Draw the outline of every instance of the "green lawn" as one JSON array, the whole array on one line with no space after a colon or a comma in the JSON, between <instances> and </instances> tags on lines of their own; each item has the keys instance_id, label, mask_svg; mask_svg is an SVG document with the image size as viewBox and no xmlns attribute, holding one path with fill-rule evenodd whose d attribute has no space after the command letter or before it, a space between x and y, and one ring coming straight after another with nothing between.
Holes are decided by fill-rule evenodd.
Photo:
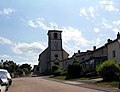
<instances>
[{"instance_id":1,"label":"green lawn","mask_svg":"<svg viewBox=\"0 0 120 92\"><path fill-rule=\"evenodd\" d=\"M106 86L117 87L119 86L119 82L117 81L106 82L104 81L99 81L94 84Z\"/></svg>"},{"instance_id":2,"label":"green lawn","mask_svg":"<svg viewBox=\"0 0 120 92\"><path fill-rule=\"evenodd\" d=\"M119 86L119 82L117 81L106 82L104 81L95 81L91 82L92 81L88 82L96 85L101 86L114 87L118 87ZM52 78L61 80L65 80L66 78L66 76L51 76L48 78ZM70 79L71 81L75 81L80 80L78 81L82 80L86 80L84 81L91 80L90 78L82 77L83 78Z\"/></svg>"}]
</instances>

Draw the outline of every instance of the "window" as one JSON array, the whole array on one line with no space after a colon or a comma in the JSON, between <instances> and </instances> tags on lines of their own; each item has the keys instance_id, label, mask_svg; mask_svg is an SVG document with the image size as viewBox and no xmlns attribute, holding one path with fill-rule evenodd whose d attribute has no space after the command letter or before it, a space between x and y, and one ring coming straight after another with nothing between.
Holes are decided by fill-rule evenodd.
<instances>
[{"instance_id":1,"label":"window","mask_svg":"<svg viewBox=\"0 0 120 92\"><path fill-rule=\"evenodd\" d=\"M39 71L39 67L37 67L36 70Z\"/></svg>"},{"instance_id":2,"label":"window","mask_svg":"<svg viewBox=\"0 0 120 92\"><path fill-rule=\"evenodd\" d=\"M55 54L55 58L58 58L58 56L59 55Z\"/></svg>"},{"instance_id":3,"label":"window","mask_svg":"<svg viewBox=\"0 0 120 92\"><path fill-rule=\"evenodd\" d=\"M112 55L113 53L113 57L115 57L115 50L113 50Z\"/></svg>"},{"instance_id":4,"label":"window","mask_svg":"<svg viewBox=\"0 0 120 92\"><path fill-rule=\"evenodd\" d=\"M58 34L56 33L54 33L54 39L57 39L58 38Z\"/></svg>"},{"instance_id":5,"label":"window","mask_svg":"<svg viewBox=\"0 0 120 92\"><path fill-rule=\"evenodd\" d=\"M101 54L105 53L104 52L104 50L101 50Z\"/></svg>"},{"instance_id":6,"label":"window","mask_svg":"<svg viewBox=\"0 0 120 92\"><path fill-rule=\"evenodd\" d=\"M82 58L82 61L86 60L84 59L86 58Z\"/></svg>"}]
</instances>

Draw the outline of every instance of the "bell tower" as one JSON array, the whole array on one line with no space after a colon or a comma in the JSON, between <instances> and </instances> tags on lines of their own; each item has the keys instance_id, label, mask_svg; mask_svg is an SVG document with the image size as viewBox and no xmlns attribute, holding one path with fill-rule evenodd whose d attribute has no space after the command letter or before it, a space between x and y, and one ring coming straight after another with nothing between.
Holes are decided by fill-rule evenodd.
<instances>
[{"instance_id":1,"label":"bell tower","mask_svg":"<svg viewBox=\"0 0 120 92\"><path fill-rule=\"evenodd\" d=\"M54 64L56 64L60 66L62 66L62 62L61 62L63 59L63 54L62 43L62 39L61 35L62 31L54 30L49 30L48 33L48 46L50 50L50 60L51 66Z\"/></svg>"}]
</instances>

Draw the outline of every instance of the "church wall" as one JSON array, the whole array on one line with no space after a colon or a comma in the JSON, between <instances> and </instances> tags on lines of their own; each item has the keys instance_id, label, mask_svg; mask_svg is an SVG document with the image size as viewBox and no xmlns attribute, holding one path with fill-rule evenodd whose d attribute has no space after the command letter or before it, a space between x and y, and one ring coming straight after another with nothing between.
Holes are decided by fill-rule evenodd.
<instances>
[{"instance_id":1,"label":"church wall","mask_svg":"<svg viewBox=\"0 0 120 92\"><path fill-rule=\"evenodd\" d=\"M63 50L63 60L66 59L68 59L69 54Z\"/></svg>"},{"instance_id":2,"label":"church wall","mask_svg":"<svg viewBox=\"0 0 120 92\"><path fill-rule=\"evenodd\" d=\"M62 51L51 51L51 61L54 61L56 59L55 55L57 54L58 55L57 59L61 61L63 60L62 53Z\"/></svg>"},{"instance_id":3,"label":"church wall","mask_svg":"<svg viewBox=\"0 0 120 92\"><path fill-rule=\"evenodd\" d=\"M40 73L42 73L46 71L49 67L48 63L49 59L49 51L47 50L45 51L41 54L39 58L40 58L39 65L39 69Z\"/></svg>"},{"instance_id":4,"label":"church wall","mask_svg":"<svg viewBox=\"0 0 120 92\"><path fill-rule=\"evenodd\" d=\"M51 45L51 50L62 50L62 43L61 45L62 41L60 40L51 40L51 44L50 47Z\"/></svg>"}]
</instances>

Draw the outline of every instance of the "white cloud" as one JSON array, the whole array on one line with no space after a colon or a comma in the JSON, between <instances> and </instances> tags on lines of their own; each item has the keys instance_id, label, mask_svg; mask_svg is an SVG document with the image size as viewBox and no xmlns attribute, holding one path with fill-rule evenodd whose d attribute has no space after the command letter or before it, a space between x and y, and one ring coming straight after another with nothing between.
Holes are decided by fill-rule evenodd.
<instances>
[{"instance_id":1,"label":"white cloud","mask_svg":"<svg viewBox=\"0 0 120 92\"><path fill-rule=\"evenodd\" d=\"M101 40L99 39L101 38L97 38L96 41L96 45L99 45Z\"/></svg>"},{"instance_id":2,"label":"white cloud","mask_svg":"<svg viewBox=\"0 0 120 92\"><path fill-rule=\"evenodd\" d=\"M1 10L0 13L0 14L8 16L15 12L15 9L13 8L5 8Z\"/></svg>"},{"instance_id":3,"label":"white cloud","mask_svg":"<svg viewBox=\"0 0 120 92\"><path fill-rule=\"evenodd\" d=\"M81 31L77 29L70 27L65 28L65 27L61 30L63 30L63 35L62 35L64 40L62 41L66 43L70 41L71 40L75 41L76 45L80 45L87 46L89 42L89 41L86 40L82 35Z\"/></svg>"},{"instance_id":4,"label":"white cloud","mask_svg":"<svg viewBox=\"0 0 120 92\"><path fill-rule=\"evenodd\" d=\"M85 8L81 8L83 9L80 9L80 16L84 15L87 16L87 14Z\"/></svg>"},{"instance_id":5,"label":"white cloud","mask_svg":"<svg viewBox=\"0 0 120 92\"><path fill-rule=\"evenodd\" d=\"M0 37L0 44L8 44L13 45L13 42L10 40L6 38L2 37Z\"/></svg>"},{"instance_id":6,"label":"white cloud","mask_svg":"<svg viewBox=\"0 0 120 92\"><path fill-rule=\"evenodd\" d=\"M63 32L62 31L62 36L64 40L63 41L63 47L65 44L65 49L69 52L67 53L73 54L74 53L73 49L70 48L73 47L74 44L74 49L76 50L80 48L80 46L84 46L82 47L87 46L89 45L89 41L84 38L80 30L72 27L63 27L60 29L58 29L58 27L57 23L53 22L49 22L49 27L47 24L46 25L43 17L42 20L40 16L40 20L39 18L36 22L33 23L36 24L37 24L38 28L40 28L44 30L54 29L58 30L62 30Z\"/></svg>"},{"instance_id":7,"label":"white cloud","mask_svg":"<svg viewBox=\"0 0 120 92\"><path fill-rule=\"evenodd\" d=\"M48 23L49 25L46 24L44 20L44 18L40 17L39 18L38 17L36 21L29 20L28 23L28 25L33 28L40 28L47 31L48 30L52 30L50 29L54 30L52 29L58 29L58 25L54 22L50 22Z\"/></svg>"},{"instance_id":8,"label":"white cloud","mask_svg":"<svg viewBox=\"0 0 120 92\"><path fill-rule=\"evenodd\" d=\"M28 25L32 27L33 28L37 28L39 26L37 25L31 20L29 22L28 20Z\"/></svg>"},{"instance_id":9,"label":"white cloud","mask_svg":"<svg viewBox=\"0 0 120 92\"><path fill-rule=\"evenodd\" d=\"M88 20L90 18L87 16L93 17L94 19L95 15L95 11L94 7L90 6L92 7L86 8L84 8L80 9L80 16L86 16Z\"/></svg>"},{"instance_id":10,"label":"white cloud","mask_svg":"<svg viewBox=\"0 0 120 92\"><path fill-rule=\"evenodd\" d=\"M94 28L94 32L98 33L99 31L100 33L100 29L98 28Z\"/></svg>"},{"instance_id":11,"label":"white cloud","mask_svg":"<svg viewBox=\"0 0 120 92\"><path fill-rule=\"evenodd\" d=\"M44 50L46 46L42 43L38 42L34 42L29 44L27 43L19 43L12 47L12 49L15 53L20 54L28 54L35 53L39 53Z\"/></svg>"},{"instance_id":12,"label":"white cloud","mask_svg":"<svg viewBox=\"0 0 120 92\"><path fill-rule=\"evenodd\" d=\"M95 14L95 11L93 7L89 7L88 9L90 13L91 18L92 17L95 17L94 12Z\"/></svg>"},{"instance_id":13,"label":"white cloud","mask_svg":"<svg viewBox=\"0 0 120 92\"><path fill-rule=\"evenodd\" d=\"M49 30L50 28L45 24L41 21L38 20L37 23L39 28L40 28L44 30Z\"/></svg>"},{"instance_id":14,"label":"white cloud","mask_svg":"<svg viewBox=\"0 0 120 92\"><path fill-rule=\"evenodd\" d=\"M103 23L104 28L112 28L112 25L108 24L104 22Z\"/></svg>"},{"instance_id":15,"label":"white cloud","mask_svg":"<svg viewBox=\"0 0 120 92\"><path fill-rule=\"evenodd\" d=\"M119 10L119 9L115 7L113 1L109 0L100 0L99 5L100 3L101 8L105 8L106 11L113 12L118 12Z\"/></svg>"},{"instance_id":16,"label":"white cloud","mask_svg":"<svg viewBox=\"0 0 120 92\"><path fill-rule=\"evenodd\" d=\"M11 56L7 55L0 55L0 60L10 60L11 58Z\"/></svg>"},{"instance_id":17,"label":"white cloud","mask_svg":"<svg viewBox=\"0 0 120 92\"><path fill-rule=\"evenodd\" d=\"M26 63L31 64L32 67L34 65L39 63L37 61L39 60L37 60L38 56L37 54L33 55L33 54L28 55L30 54L22 56L12 55L0 55L0 60L4 60L3 61L7 60L11 60L15 62L16 63L22 65L20 64L25 64Z\"/></svg>"},{"instance_id":18,"label":"white cloud","mask_svg":"<svg viewBox=\"0 0 120 92\"><path fill-rule=\"evenodd\" d=\"M46 43L42 42L38 42L28 43L20 43L14 42L6 38L2 37L0 37L0 44L5 45L10 45L11 51L13 52L10 52L14 54L10 55L0 55L0 60L13 60L15 62L19 64L28 63L33 65L37 63L39 62L37 62L38 60L38 56L41 52L42 51L47 47Z\"/></svg>"},{"instance_id":19,"label":"white cloud","mask_svg":"<svg viewBox=\"0 0 120 92\"><path fill-rule=\"evenodd\" d=\"M54 23L50 22L50 24L49 22L50 26L47 26L44 22L44 18L41 17L36 20L38 21L33 22L35 21L30 20L28 21L28 25L33 28L40 28L44 30L48 30L53 29L53 25L54 27L58 25L56 24L53 22Z\"/></svg>"},{"instance_id":20,"label":"white cloud","mask_svg":"<svg viewBox=\"0 0 120 92\"><path fill-rule=\"evenodd\" d=\"M99 47L100 45L103 46L105 44L101 42L103 41L101 40L104 40L99 37L97 37L97 38L91 41L91 45L94 46L95 46Z\"/></svg>"},{"instance_id":21,"label":"white cloud","mask_svg":"<svg viewBox=\"0 0 120 92\"><path fill-rule=\"evenodd\" d=\"M109 29L113 27L112 24L108 23L108 22L104 17L102 20L102 24L104 28L108 28Z\"/></svg>"},{"instance_id":22,"label":"white cloud","mask_svg":"<svg viewBox=\"0 0 120 92\"><path fill-rule=\"evenodd\" d=\"M120 30L118 28L114 28L113 31L115 34L116 35L119 31L120 33Z\"/></svg>"},{"instance_id":23,"label":"white cloud","mask_svg":"<svg viewBox=\"0 0 120 92\"><path fill-rule=\"evenodd\" d=\"M113 21L113 24L117 26L120 26L120 20L116 20L118 21Z\"/></svg>"},{"instance_id":24,"label":"white cloud","mask_svg":"<svg viewBox=\"0 0 120 92\"><path fill-rule=\"evenodd\" d=\"M100 0L100 4L103 5L113 5L113 2L109 0Z\"/></svg>"},{"instance_id":25,"label":"white cloud","mask_svg":"<svg viewBox=\"0 0 120 92\"><path fill-rule=\"evenodd\" d=\"M58 27L58 25L54 22L50 22L49 25L50 23L50 28L53 29L59 28Z\"/></svg>"},{"instance_id":26,"label":"white cloud","mask_svg":"<svg viewBox=\"0 0 120 92\"><path fill-rule=\"evenodd\" d=\"M18 55L20 56L12 56L12 60L18 64L21 64L19 65L27 63L32 65L33 68L33 64L34 65L38 64L38 54L32 54L34 53L30 54L26 54L23 56Z\"/></svg>"},{"instance_id":27,"label":"white cloud","mask_svg":"<svg viewBox=\"0 0 120 92\"><path fill-rule=\"evenodd\" d=\"M87 20L92 18L97 19L101 16L103 16L103 13L107 12L105 13L112 13L110 12L117 14L119 12L119 8L115 5L116 4L112 2L114 1L108 0L100 0L94 5L89 7L85 7L81 8L80 9L79 15L81 16L85 16ZM92 20L93 22L93 19Z\"/></svg>"}]
</instances>

